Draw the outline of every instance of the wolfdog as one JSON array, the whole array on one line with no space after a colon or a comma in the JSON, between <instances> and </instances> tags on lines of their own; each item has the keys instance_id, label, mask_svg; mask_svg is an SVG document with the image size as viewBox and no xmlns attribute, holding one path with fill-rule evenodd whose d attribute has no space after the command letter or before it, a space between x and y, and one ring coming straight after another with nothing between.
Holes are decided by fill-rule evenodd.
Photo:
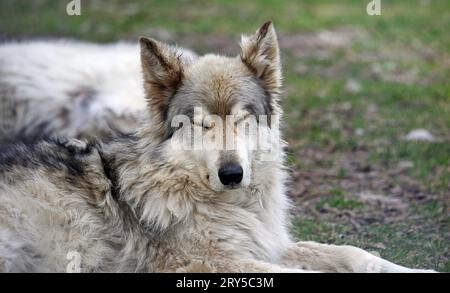
<instances>
[{"instance_id":1,"label":"wolfdog","mask_svg":"<svg viewBox=\"0 0 450 293\"><path fill-rule=\"evenodd\" d=\"M80 257L76 271L85 272L381 272L422 272L394 264L356 247L328 245L311 242L296 242L289 237L287 213L289 205L284 186L286 172L283 163L283 144L272 140L271 147L277 151L271 156L264 156L265 150L248 147L249 140L244 137L246 132L238 125L257 117L270 117L270 125L257 118L258 128L263 128L271 137L281 116L279 101L282 75L277 37L272 22L266 22L255 34L242 37L240 54L233 58L209 54L198 58L187 58L176 48L149 38L140 38L140 52L147 109L146 117L134 132L118 134L107 140L86 142L74 139L53 139L25 144L3 145L0 154L0 272L63 272L70 269L68 259L75 255ZM212 134L227 138L230 132L235 148L198 150L183 147L187 129L193 129L203 140ZM194 113L196 108L219 119L202 121ZM188 118L188 122L174 125L172 121L179 116ZM215 131L219 121L223 126L219 132ZM227 120L226 116L234 116L236 120Z\"/></svg>"}]
</instances>

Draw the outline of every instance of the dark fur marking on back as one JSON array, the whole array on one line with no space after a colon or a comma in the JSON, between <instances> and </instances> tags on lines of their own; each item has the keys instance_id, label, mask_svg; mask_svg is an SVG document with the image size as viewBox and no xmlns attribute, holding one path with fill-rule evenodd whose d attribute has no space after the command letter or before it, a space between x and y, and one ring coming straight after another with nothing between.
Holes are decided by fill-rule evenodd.
<instances>
[{"instance_id":1,"label":"dark fur marking on back","mask_svg":"<svg viewBox=\"0 0 450 293\"><path fill-rule=\"evenodd\" d=\"M10 144L2 145L0 149L0 173L7 172L16 166L33 169L44 167L50 170L60 170L65 168L70 176L78 177L84 175L85 163L82 159L83 153L76 152L72 149L68 148L59 139L47 139L39 142Z\"/></svg>"}]
</instances>

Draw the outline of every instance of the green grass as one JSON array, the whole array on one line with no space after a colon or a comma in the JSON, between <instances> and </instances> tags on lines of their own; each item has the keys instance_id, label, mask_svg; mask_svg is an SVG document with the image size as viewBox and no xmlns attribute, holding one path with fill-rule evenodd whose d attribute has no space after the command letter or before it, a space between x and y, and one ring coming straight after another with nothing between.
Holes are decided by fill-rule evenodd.
<instances>
[{"instance_id":1,"label":"green grass","mask_svg":"<svg viewBox=\"0 0 450 293\"><path fill-rule=\"evenodd\" d=\"M339 188L335 188L326 193L329 195L323 196L320 201L316 206L316 210L321 210L326 205L339 210L345 210L361 208L364 205L359 201L354 199L350 199L346 197L345 191Z\"/></svg>"},{"instance_id":2,"label":"green grass","mask_svg":"<svg viewBox=\"0 0 450 293\"><path fill-rule=\"evenodd\" d=\"M449 257L450 223L447 204L450 197L450 101L450 2L446 0L426 1L412 0L382 1L382 16L370 17L364 12L368 1L348 0L291 1L287 0L240 1L218 0L177 1L176 5L171 1L162 0L108 1L82 1L82 16L66 16L65 5L70 1L35 0L1 0L0 5L0 33L13 37L67 37L104 42L126 39L136 40L139 35L153 35L157 29L172 34L172 39L184 36L196 35L234 37L237 42L239 34L252 32L267 19L274 20L277 30L283 35L311 33L345 27L355 29L363 36L344 48L324 48L330 55L322 57L314 50L300 59L294 49L283 50L286 95L283 104L286 111L285 133L290 144L289 164L305 172L314 167L332 167L340 154L350 153L357 149L365 149L369 154L369 163L389 170L402 161L412 162L412 167L405 172L411 179L421 183L435 198L425 204L410 202L412 208L420 221L387 225L369 225L360 233L353 233L346 223L334 223L328 220L304 218L299 215L293 229L295 235L302 239L360 246L369 249L376 249L376 243L382 243L387 247L381 253L384 257L409 266L420 265L450 271ZM347 191L335 186L329 187L315 208L319 209L326 205L339 210L361 210L363 204L350 197ZM435 143L405 142L402 137L414 128L427 128L442 141ZM305 147L328 151L320 166L306 166L296 152ZM362 89L354 94L345 89L348 79L356 80ZM340 168L336 175L341 180L347 176L348 170ZM300 64L307 68L305 72L299 74L295 68ZM364 129L364 136L355 136L356 129ZM441 223L439 231L431 229L436 221ZM416 232L409 230L409 224L419 228ZM195 49L204 51L199 43ZM399 82L394 79L404 76Z\"/></svg>"},{"instance_id":3,"label":"green grass","mask_svg":"<svg viewBox=\"0 0 450 293\"><path fill-rule=\"evenodd\" d=\"M273 19L281 30L295 32L299 30L308 31L339 26L360 26L368 29L374 41L388 40L390 45L404 42L409 43L416 37L433 46L440 47L448 51L450 44L449 38L439 39L446 35L450 20L449 3L445 0L437 0L427 4L422 1L398 0L383 3L382 17L368 17L365 12L366 3L358 0L327 0L311 1L265 0L261 1L211 0L179 1L175 4L167 0L111 1L102 0L92 1L82 1L82 17L70 17L65 14L65 5L70 1L46 0L3 0L0 5L0 27L7 32L33 34L55 34L77 36L87 39L104 40L112 40L125 35L145 32L146 28L161 27L178 32L239 34L245 31L255 31L255 24L263 22L268 19Z\"/></svg>"},{"instance_id":4,"label":"green grass","mask_svg":"<svg viewBox=\"0 0 450 293\"><path fill-rule=\"evenodd\" d=\"M425 267L441 271L449 272L450 266L450 261L441 254L448 249L448 244L444 237L423 230L413 231L408 228L408 224L403 223L391 225L372 225L365 231L363 235L358 235L349 230L348 225L340 224L336 224L316 219L304 218L296 220L292 228L292 234L303 241L315 241L325 243L331 243L339 245L353 245L364 249L368 251L379 253L382 257L394 262L408 267L421 268Z\"/></svg>"}]
</instances>

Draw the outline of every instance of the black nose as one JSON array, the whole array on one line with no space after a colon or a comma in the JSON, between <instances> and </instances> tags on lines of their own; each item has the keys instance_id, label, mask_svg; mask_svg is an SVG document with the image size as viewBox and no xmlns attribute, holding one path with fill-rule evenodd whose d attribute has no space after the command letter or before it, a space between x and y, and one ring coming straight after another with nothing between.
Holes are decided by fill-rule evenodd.
<instances>
[{"instance_id":1,"label":"black nose","mask_svg":"<svg viewBox=\"0 0 450 293\"><path fill-rule=\"evenodd\" d=\"M219 178L223 185L227 185L226 186L234 184L239 184L242 180L243 174L243 170L241 166L236 164L229 164L225 165L219 169Z\"/></svg>"}]
</instances>

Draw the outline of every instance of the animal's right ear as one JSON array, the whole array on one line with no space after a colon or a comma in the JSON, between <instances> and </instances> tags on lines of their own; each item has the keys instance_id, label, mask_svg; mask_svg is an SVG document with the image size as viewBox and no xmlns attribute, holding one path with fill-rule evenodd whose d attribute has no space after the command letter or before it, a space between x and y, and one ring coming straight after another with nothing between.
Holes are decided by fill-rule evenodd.
<instances>
[{"instance_id":1,"label":"animal's right ear","mask_svg":"<svg viewBox=\"0 0 450 293\"><path fill-rule=\"evenodd\" d=\"M183 77L183 67L180 59L181 55L176 49L170 46L149 38L140 37L141 59L146 96L152 116L160 128L163 129L167 114L170 97L172 96L181 84Z\"/></svg>"}]
</instances>

